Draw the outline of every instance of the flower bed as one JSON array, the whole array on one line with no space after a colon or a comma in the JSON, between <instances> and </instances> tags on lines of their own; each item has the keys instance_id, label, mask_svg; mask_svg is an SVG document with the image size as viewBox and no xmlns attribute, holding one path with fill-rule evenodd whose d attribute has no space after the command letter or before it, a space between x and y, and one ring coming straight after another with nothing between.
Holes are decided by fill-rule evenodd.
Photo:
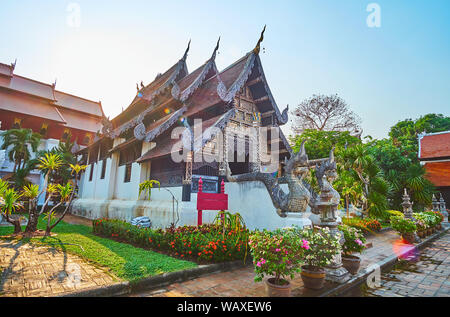
<instances>
[{"instance_id":1,"label":"flower bed","mask_svg":"<svg viewBox=\"0 0 450 317\"><path fill-rule=\"evenodd\" d=\"M138 246L150 248L184 259L190 259L200 263L214 263L241 259L244 260L247 255L249 230L244 228L237 228L233 230L225 229L219 225L186 226L177 228L171 227L164 230L158 229L139 228L121 220L101 218L93 221L93 232L99 235L127 242Z\"/></svg>"},{"instance_id":2,"label":"flower bed","mask_svg":"<svg viewBox=\"0 0 450 317\"><path fill-rule=\"evenodd\" d=\"M342 220L343 224L362 230L364 233L375 232L379 232L381 229L381 225L379 221L375 219L367 218L368 219L363 219L355 217L351 218L347 218L343 217Z\"/></svg>"}]
</instances>

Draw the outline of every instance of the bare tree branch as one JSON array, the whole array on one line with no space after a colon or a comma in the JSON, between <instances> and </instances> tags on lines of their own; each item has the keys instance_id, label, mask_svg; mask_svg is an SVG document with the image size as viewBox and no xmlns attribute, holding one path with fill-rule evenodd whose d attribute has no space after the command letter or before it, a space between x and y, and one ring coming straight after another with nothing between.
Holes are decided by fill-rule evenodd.
<instances>
[{"instance_id":1,"label":"bare tree branch","mask_svg":"<svg viewBox=\"0 0 450 317\"><path fill-rule=\"evenodd\" d=\"M346 131L357 132L361 130L360 124L361 120L359 116L350 110L346 102L337 95L332 95L328 96L324 95L313 95L313 96L299 104L293 112L295 119L293 127L295 132L300 133L307 129L330 131Z\"/></svg>"}]
</instances>

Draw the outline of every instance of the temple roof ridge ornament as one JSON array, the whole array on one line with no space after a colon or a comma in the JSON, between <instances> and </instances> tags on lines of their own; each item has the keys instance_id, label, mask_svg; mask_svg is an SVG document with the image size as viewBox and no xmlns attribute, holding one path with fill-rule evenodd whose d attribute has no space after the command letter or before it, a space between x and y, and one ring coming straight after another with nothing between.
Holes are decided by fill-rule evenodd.
<instances>
[{"instance_id":1,"label":"temple roof ridge ornament","mask_svg":"<svg viewBox=\"0 0 450 317\"><path fill-rule=\"evenodd\" d=\"M220 36L219 38L210 59L203 64L203 68L201 72L189 86L176 96L179 98L173 97L179 100L184 103L196 90L198 88L204 83L206 77L212 68L213 72L214 70L216 77L219 73L215 64L215 60L216 54L218 50L220 42ZM177 84L178 90L179 93L179 88ZM221 82L219 79L219 85Z\"/></svg>"},{"instance_id":2,"label":"temple roof ridge ornament","mask_svg":"<svg viewBox=\"0 0 450 317\"><path fill-rule=\"evenodd\" d=\"M264 34L266 27L266 25L265 25L262 31L259 39L254 49L253 48L253 52L256 54L259 54L260 50L260 45L264 38Z\"/></svg>"},{"instance_id":3,"label":"temple roof ridge ornament","mask_svg":"<svg viewBox=\"0 0 450 317\"><path fill-rule=\"evenodd\" d=\"M188 45L183 56L182 60L185 61L186 61L188 53L190 49L191 39L190 39L188 43Z\"/></svg>"}]
</instances>

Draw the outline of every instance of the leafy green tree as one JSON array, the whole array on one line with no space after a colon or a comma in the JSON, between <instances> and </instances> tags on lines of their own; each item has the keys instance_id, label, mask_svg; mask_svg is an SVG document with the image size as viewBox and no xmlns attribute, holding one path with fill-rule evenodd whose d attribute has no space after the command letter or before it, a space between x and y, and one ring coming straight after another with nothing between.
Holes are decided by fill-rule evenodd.
<instances>
[{"instance_id":1,"label":"leafy green tree","mask_svg":"<svg viewBox=\"0 0 450 317\"><path fill-rule=\"evenodd\" d=\"M13 173L15 173L17 168L23 168L26 163L31 157L31 153L29 149L30 147L34 153L36 152L40 143L41 135L32 131L31 129L11 129L0 133L3 138L3 143L1 148L8 151L8 157L10 161L14 163Z\"/></svg>"},{"instance_id":2,"label":"leafy green tree","mask_svg":"<svg viewBox=\"0 0 450 317\"><path fill-rule=\"evenodd\" d=\"M302 134L290 138L290 139L294 152L299 152L301 144L305 139L309 141L305 145L306 151L310 159L315 159L328 157L330 151L334 146L337 152L338 151L354 145L361 144L361 140L357 137L352 135L347 131L342 132L338 131L305 130Z\"/></svg>"}]
</instances>

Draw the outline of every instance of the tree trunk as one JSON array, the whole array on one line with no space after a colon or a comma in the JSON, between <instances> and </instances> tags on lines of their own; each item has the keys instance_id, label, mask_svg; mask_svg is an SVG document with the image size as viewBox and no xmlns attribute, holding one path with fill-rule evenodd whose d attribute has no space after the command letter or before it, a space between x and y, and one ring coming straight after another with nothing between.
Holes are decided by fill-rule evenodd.
<instances>
[{"instance_id":1,"label":"tree trunk","mask_svg":"<svg viewBox=\"0 0 450 317\"><path fill-rule=\"evenodd\" d=\"M37 229L38 220L39 216L37 212L36 208L32 208L29 212L29 218L27 226L25 230L26 233L32 233L36 231Z\"/></svg>"},{"instance_id":2,"label":"tree trunk","mask_svg":"<svg viewBox=\"0 0 450 317\"><path fill-rule=\"evenodd\" d=\"M6 218L6 221L14 225L14 234L22 233L20 232L22 231L21 228L20 219L17 219L19 220L9 218L9 215L7 214L5 214Z\"/></svg>"}]
</instances>

